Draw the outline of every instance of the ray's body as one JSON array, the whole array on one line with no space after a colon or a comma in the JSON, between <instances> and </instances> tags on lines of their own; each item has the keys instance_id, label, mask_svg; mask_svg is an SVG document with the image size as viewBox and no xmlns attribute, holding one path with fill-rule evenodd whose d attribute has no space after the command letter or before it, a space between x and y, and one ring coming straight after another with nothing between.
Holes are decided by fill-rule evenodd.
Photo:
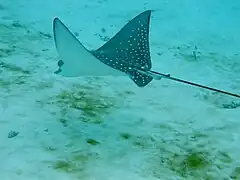
<instances>
[{"instance_id":1,"label":"ray's body","mask_svg":"<svg viewBox=\"0 0 240 180\"><path fill-rule=\"evenodd\" d=\"M143 87L150 83L154 79L160 80L158 79L164 78L210 90L240 98L240 95L224 91L177 78L159 72L151 71L152 66L151 61L149 43L149 26L151 13L151 9L141 13L126 24L120 31L101 47L96 50L91 51L87 50L59 19L55 17L53 24L54 36L56 48L61 59L58 63L59 69L55 72L68 77L83 76L124 76L128 75L138 87Z\"/></svg>"}]
</instances>

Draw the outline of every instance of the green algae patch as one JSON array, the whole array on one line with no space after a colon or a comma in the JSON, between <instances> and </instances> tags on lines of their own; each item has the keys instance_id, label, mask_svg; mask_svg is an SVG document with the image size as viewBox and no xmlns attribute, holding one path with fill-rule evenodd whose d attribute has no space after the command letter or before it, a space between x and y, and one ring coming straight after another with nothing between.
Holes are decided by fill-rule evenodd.
<instances>
[{"instance_id":1,"label":"green algae patch","mask_svg":"<svg viewBox=\"0 0 240 180\"><path fill-rule=\"evenodd\" d=\"M51 162L51 167L57 171L67 173L72 175L78 178L83 179L87 178L89 174L87 173L91 172L91 166L94 165L95 160L99 158L97 157L100 156L96 153L92 153L88 152L89 153L79 152L73 152L75 153L71 153L71 156L67 158L61 158L55 161Z\"/></svg>"},{"instance_id":2,"label":"green algae patch","mask_svg":"<svg viewBox=\"0 0 240 180\"><path fill-rule=\"evenodd\" d=\"M70 113L74 119L78 119L86 123L100 124L104 122L104 117L110 113L113 108L115 108L115 100L112 98L108 96L103 95L99 89L90 88L86 86L80 86L77 88L72 88L68 90L63 90L58 94L56 96L52 97L48 100L48 103L52 104L56 104L60 109L60 115L61 113L60 122L64 124L64 126L67 126L69 117L71 117Z\"/></svg>"},{"instance_id":3,"label":"green algae patch","mask_svg":"<svg viewBox=\"0 0 240 180\"><path fill-rule=\"evenodd\" d=\"M99 145L101 143L94 139L87 139L86 142L91 145L96 146L94 145Z\"/></svg>"},{"instance_id":4,"label":"green algae patch","mask_svg":"<svg viewBox=\"0 0 240 180\"><path fill-rule=\"evenodd\" d=\"M236 169L235 167L230 177L235 180L240 179L240 167L236 167Z\"/></svg>"},{"instance_id":5,"label":"green algae patch","mask_svg":"<svg viewBox=\"0 0 240 180\"><path fill-rule=\"evenodd\" d=\"M62 171L71 172L75 167L70 161L66 160L59 160L53 163L53 168L57 170Z\"/></svg>"},{"instance_id":6,"label":"green algae patch","mask_svg":"<svg viewBox=\"0 0 240 180\"><path fill-rule=\"evenodd\" d=\"M161 174L161 170L162 168L166 168L170 170L177 175L184 178L191 177L202 177L207 171L210 166L211 166L212 162L209 157L207 153L201 152L189 152L185 154L173 153L168 153L163 156L164 155L156 155L155 158L152 163L151 167L153 176L160 178Z\"/></svg>"},{"instance_id":7,"label":"green algae patch","mask_svg":"<svg viewBox=\"0 0 240 180\"><path fill-rule=\"evenodd\" d=\"M132 136L131 134L127 133L120 133L120 137L125 140L129 140Z\"/></svg>"},{"instance_id":8,"label":"green algae patch","mask_svg":"<svg viewBox=\"0 0 240 180\"><path fill-rule=\"evenodd\" d=\"M10 91L12 91L12 88L18 86L24 85L27 84L27 81L29 77L24 75L14 75L16 76L12 76L10 79L0 78L0 88L6 89Z\"/></svg>"},{"instance_id":9,"label":"green algae patch","mask_svg":"<svg viewBox=\"0 0 240 180\"><path fill-rule=\"evenodd\" d=\"M152 155L148 158L149 162L148 171L153 176L157 178L161 178L162 174L160 173L164 170L171 170L172 174L179 177L179 178L190 179L197 177L200 179L205 179L212 180L216 179L216 176L219 176L219 172L229 168L229 166L232 166L233 161L231 157L227 152L221 151L216 151L216 149L211 149L207 150L200 147L198 148L196 147L192 149L185 150L181 148L177 147L170 147L166 148L162 143L162 146L157 148L158 149L153 150ZM237 177L240 175L237 170L232 172L233 173L228 176Z\"/></svg>"},{"instance_id":10,"label":"green algae patch","mask_svg":"<svg viewBox=\"0 0 240 180\"><path fill-rule=\"evenodd\" d=\"M211 161L208 154L204 152L188 152L187 154L183 155L179 154L175 154L171 157L170 158L165 160L166 162L167 167L182 177L194 176L198 176L198 177L205 173L211 164Z\"/></svg>"},{"instance_id":11,"label":"green algae patch","mask_svg":"<svg viewBox=\"0 0 240 180\"><path fill-rule=\"evenodd\" d=\"M199 152L193 152L195 153L190 153L186 156L185 157L182 163L183 167L187 168L188 169L200 169L204 168L211 163L209 161L207 158L207 154Z\"/></svg>"}]
</instances>

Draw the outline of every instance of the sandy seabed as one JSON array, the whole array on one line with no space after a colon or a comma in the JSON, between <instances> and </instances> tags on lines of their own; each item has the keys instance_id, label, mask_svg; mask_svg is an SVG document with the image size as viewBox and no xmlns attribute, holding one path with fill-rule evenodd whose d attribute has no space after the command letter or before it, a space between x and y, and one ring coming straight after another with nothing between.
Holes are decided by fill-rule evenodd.
<instances>
[{"instance_id":1,"label":"sandy seabed","mask_svg":"<svg viewBox=\"0 0 240 180\"><path fill-rule=\"evenodd\" d=\"M167 80L155 81L145 88L138 88L127 78L64 78L53 73L57 68L58 59L52 36L52 21L54 17L59 17L77 36L87 48L94 49L98 47L111 37L129 20L144 10L153 9L150 28L150 44L154 70L170 74L177 77L222 89L239 94L240 86L240 39L239 30L240 2L236 0L230 2L186 0L158 1L101 0L41 1L37 0L25 1L4 0L0 2L0 131L0 180L48 180L52 179L65 180L145 180L201 179L212 180L240 179L240 160L239 156L240 132L240 103L239 99Z\"/></svg>"}]
</instances>

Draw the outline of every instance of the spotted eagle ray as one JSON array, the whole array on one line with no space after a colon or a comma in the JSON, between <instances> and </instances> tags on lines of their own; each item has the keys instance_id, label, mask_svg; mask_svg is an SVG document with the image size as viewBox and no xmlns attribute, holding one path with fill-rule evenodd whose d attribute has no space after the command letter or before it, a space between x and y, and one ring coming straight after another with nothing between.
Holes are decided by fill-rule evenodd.
<instances>
[{"instance_id":1,"label":"spotted eagle ray","mask_svg":"<svg viewBox=\"0 0 240 180\"><path fill-rule=\"evenodd\" d=\"M165 74L154 71L151 70L152 66L150 54L149 39L149 26L151 13L150 9L139 14L130 21L114 36L99 48L95 50L88 50L83 45L65 25L57 18L54 19L53 24L53 28L55 44L58 54L61 60L58 61L58 69L55 73L68 77L85 76L129 76L138 87L144 87L150 83L154 79L158 80L162 78L168 79L217 92L222 93L240 98L240 95L221 90L176 78L171 76L170 74Z\"/></svg>"}]
</instances>

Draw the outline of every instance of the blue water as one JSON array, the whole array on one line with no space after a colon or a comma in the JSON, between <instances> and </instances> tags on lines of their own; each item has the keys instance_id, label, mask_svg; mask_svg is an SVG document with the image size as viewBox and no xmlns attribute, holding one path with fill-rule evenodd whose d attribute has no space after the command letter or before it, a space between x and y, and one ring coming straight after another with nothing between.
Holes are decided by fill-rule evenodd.
<instances>
[{"instance_id":1,"label":"blue water","mask_svg":"<svg viewBox=\"0 0 240 180\"><path fill-rule=\"evenodd\" d=\"M239 145L240 141L240 102L237 98L164 79L159 81L155 80L144 88L138 88L128 77L110 78L95 77L91 78L78 77L67 78L53 73L57 68L58 55L53 41L52 22L54 17L59 17L88 49L95 49L102 45L130 20L148 8L153 10L150 23L150 45L153 69L180 78L238 94L240 93L240 37L239 32L240 2L234 0L221 2L216 0L148 1L106 0L92 1L39 1L35 0L14 2L9 0L4 0L0 5L0 142L0 180L48 180L52 179L67 180L138 180L207 179L211 180L240 179Z\"/></svg>"}]
</instances>

